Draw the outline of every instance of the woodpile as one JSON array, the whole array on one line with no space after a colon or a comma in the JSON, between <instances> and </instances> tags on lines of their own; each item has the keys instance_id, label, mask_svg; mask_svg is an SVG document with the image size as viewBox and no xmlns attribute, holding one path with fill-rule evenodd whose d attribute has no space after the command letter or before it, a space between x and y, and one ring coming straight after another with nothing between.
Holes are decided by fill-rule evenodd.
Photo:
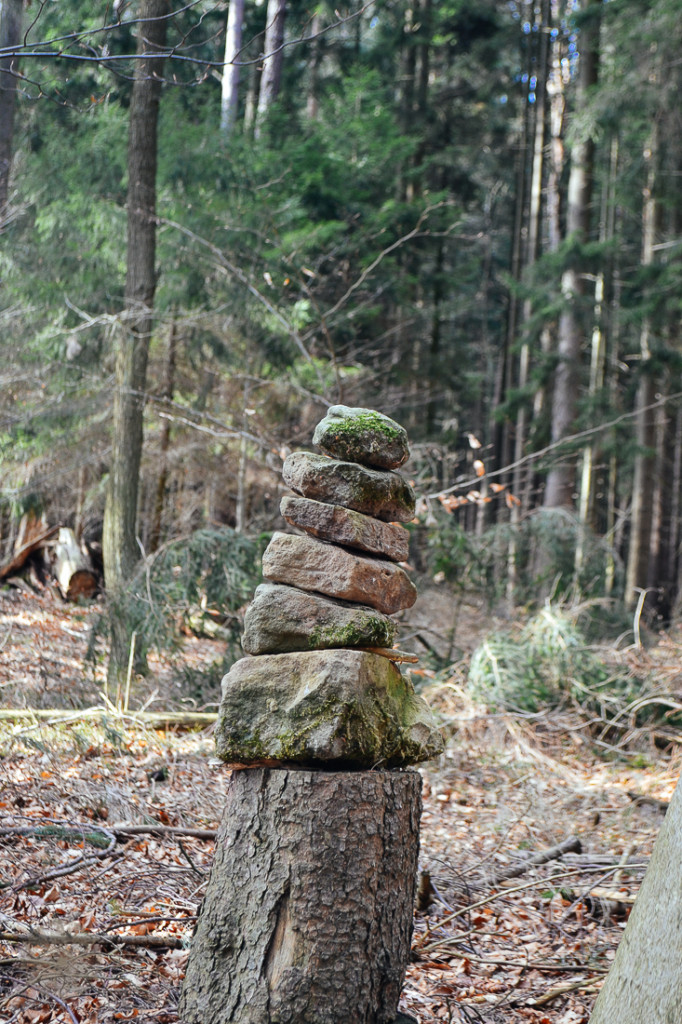
<instances>
[{"instance_id":1,"label":"woodpile","mask_svg":"<svg viewBox=\"0 0 682 1024\"><path fill-rule=\"evenodd\" d=\"M0 567L0 580L22 589L38 590L55 585L64 599L70 601L93 598L98 586L98 577L88 552L79 542L73 530L60 525L48 526L44 516L30 512L22 517L10 556Z\"/></svg>"}]
</instances>

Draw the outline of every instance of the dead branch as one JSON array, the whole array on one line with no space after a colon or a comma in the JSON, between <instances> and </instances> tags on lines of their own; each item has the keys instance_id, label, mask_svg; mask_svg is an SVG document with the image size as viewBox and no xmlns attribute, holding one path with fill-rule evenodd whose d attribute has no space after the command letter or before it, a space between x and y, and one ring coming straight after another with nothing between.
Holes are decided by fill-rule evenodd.
<instances>
[{"instance_id":1,"label":"dead branch","mask_svg":"<svg viewBox=\"0 0 682 1024\"><path fill-rule=\"evenodd\" d=\"M576 835L546 850L533 855L520 863L498 871L487 882L492 887L497 886L502 880L518 877L534 867L562 857L566 853L571 852L580 854L582 850L582 845L580 840Z\"/></svg>"},{"instance_id":2,"label":"dead branch","mask_svg":"<svg viewBox=\"0 0 682 1024\"><path fill-rule=\"evenodd\" d=\"M183 949L187 947L183 938L159 934L127 936L113 936L101 933L55 931L31 926L23 929L19 932L7 931L0 931L0 941L12 943L24 943L40 945L71 945L90 946L100 944L116 947L121 945L154 948Z\"/></svg>"},{"instance_id":3,"label":"dead branch","mask_svg":"<svg viewBox=\"0 0 682 1024\"><path fill-rule=\"evenodd\" d=\"M167 727L186 728L213 725L217 719L217 714L205 712L128 712L124 715L112 714L111 710L100 706L80 710L50 709L0 709L0 721L17 722L42 722L46 724L57 724L61 722L75 722L99 717L103 715L151 725L157 728Z\"/></svg>"},{"instance_id":4,"label":"dead branch","mask_svg":"<svg viewBox=\"0 0 682 1024\"><path fill-rule=\"evenodd\" d=\"M13 556L10 561L0 568L0 579L4 579L23 566L26 561L31 554L45 544L61 527L58 525L47 530L32 538L18 549Z\"/></svg>"},{"instance_id":5,"label":"dead branch","mask_svg":"<svg viewBox=\"0 0 682 1024\"><path fill-rule=\"evenodd\" d=\"M109 829L117 836L129 837L137 835L172 836L196 838L208 841L214 841L217 835L217 829L206 829L157 825L150 825L114 825Z\"/></svg>"},{"instance_id":6,"label":"dead branch","mask_svg":"<svg viewBox=\"0 0 682 1024\"><path fill-rule=\"evenodd\" d=\"M669 805L669 801L662 800L648 795L642 794L632 791L626 793L636 806L640 806L644 805L653 807L658 810L665 815Z\"/></svg>"}]
</instances>

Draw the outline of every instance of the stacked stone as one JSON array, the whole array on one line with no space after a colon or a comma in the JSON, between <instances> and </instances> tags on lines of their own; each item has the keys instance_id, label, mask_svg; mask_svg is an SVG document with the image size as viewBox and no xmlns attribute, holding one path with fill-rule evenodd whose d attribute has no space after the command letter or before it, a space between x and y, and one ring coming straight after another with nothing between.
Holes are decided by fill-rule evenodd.
<instances>
[{"instance_id":1,"label":"stacked stone","mask_svg":"<svg viewBox=\"0 0 682 1024\"><path fill-rule=\"evenodd\" d=\"M417 589L398 563L407 559L409 534L400 524L413 519L415 500L411 487L396 471L409 457L406 432L397 422L371 410L334 406L316 428L313 441L325 454L297 452L285 459L283 479L296 495L282 499L282 517L304 535L275 533L263 557L264 584L258 587L246 615L243 646L250 656L236 663L223 681L223 695L216 734L218 755L228 763L340 768L400 767L430 759L442 751L442 741L426 703L415 694L411 682L402 675L392 647L397 626L389 616L413 605Z\"/></svg>"}]
</instances>

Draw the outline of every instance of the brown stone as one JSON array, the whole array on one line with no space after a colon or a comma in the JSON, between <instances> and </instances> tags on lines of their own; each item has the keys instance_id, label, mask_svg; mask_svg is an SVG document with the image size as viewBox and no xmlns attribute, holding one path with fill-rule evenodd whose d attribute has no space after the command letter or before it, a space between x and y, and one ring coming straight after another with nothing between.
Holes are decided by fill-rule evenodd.
<instances>
[{"instance_id":1,"label":"brown stone","mask_svg":"<svg viewBox=\"0 0 682 1024\"><path fill-rule=\"evenodd\" d=\"M382 555L396 562L406 561L409 551L409 532L397 523L387 523L339 505L332 505L302 497L284 496L280 506L280 511L285 520L294 526L321 539L366 551L376 555Z\"/></svg>"},{"instance_id":2,"label":"brown stone","mask_svg":"<svg viewBox=\"0 0 682 1024\"><path fill-rule=\"evenodd\" d=\"M308 536L296 536L275 532L263 556L263 575L267 580L321 593L328 596L371 606L386 614L391 614L414 605L417 594L416 588L405 572L392 562L354 554L344 549Z\"/></svg>"},{"instance_id":3,"label":"brown stone","mask_svg":"<svg viewBox=\"0 0 682 1024\"><path fill-rule=\"evenodd\" d=\"M216 748L219 758L234 764L297 764L307 766L334 766L368 770L374 766L401 767L431 759L442 752L443 743L428 705L392 662L374 653L343 649L284 653L245 658L235 663L222 682L222 697L216 729Z\"/></svg>"},{"instance_id":4,"label":"brown stone","mask_svg":"<svg viewBox=\"0 0 682 1024\"><path fill-rule=\"evenodd\" d=\"M351 462L345 462L308 452L295 452L288 456L283 465L283 477L286 484L299 494L319 501L343 506L387 522L410 522L415 515L415 495L408 483L397 473L370 469Z\"/></svg>"},{"instance_id":5,"label":"brown stone","mask_svg":"<svg viewBox=\"0 0 682 1024\"><path fill-rule=\"evenodd\" d=\"M254 598L246 613L242 645L246 652L253 655L332 648L372 647L393 644L397 624L373 608L336 600L314 593L279 584L261 584L255 591Z\"/></svg>"}]
</instances>

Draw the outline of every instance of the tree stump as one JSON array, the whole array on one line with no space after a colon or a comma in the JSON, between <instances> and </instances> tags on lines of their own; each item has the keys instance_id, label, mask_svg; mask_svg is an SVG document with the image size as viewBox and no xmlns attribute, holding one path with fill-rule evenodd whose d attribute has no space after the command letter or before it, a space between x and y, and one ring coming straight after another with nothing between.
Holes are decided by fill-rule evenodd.
<instances>
[{"instance_id":1,"label":"tree stump","mask_svg":"<svg viewBox=\"0 0 682 1024\"><path fill-rule=\"evenodd\" d=\"M288 769L253 768L233 773L208 886L197 925L179 1008L179 1018L186 1024L389 1024L398 1018L397 1007L410 949L421 808L421 778L416 771L317 771Z\"/></svg>"}]
</instances>

